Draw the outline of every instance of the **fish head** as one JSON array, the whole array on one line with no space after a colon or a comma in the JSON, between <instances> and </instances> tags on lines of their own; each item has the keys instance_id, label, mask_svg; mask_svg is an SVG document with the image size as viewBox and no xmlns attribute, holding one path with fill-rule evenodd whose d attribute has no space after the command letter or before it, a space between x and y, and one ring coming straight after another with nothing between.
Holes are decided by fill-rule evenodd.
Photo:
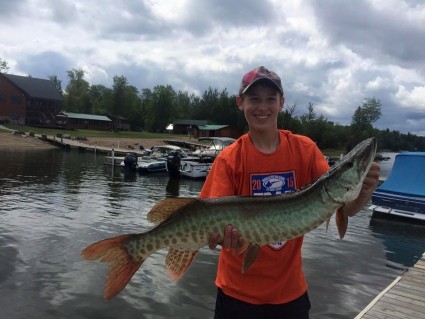
<instances>
[{"instance_id":1,"label":"fish head","mask_svg":"<svg viewBox=\"0 0 425 319\"><path fill-rule=\"evenodd\" d=\"M375 138L370 138L361 142L357 145L347 154L329 170L324 182L324 186L329 196L332 197L335 202L344 203L357 197L361 189L363 181L367 174L375 157L377 148L377 143Z\"/></svg>"}]
</instances>

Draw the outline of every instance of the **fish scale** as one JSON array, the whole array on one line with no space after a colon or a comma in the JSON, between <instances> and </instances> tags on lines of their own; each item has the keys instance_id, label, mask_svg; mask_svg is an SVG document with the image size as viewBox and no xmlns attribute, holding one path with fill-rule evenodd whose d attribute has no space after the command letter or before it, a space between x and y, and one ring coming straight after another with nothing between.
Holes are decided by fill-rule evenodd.
<instances>
[{"instance_id":1,"label":"fish scale","mask_svg":"<svg viewBox=\"0 0 425 319\"><path fill-rule=\"evenodd\" d=\"M346 202L357 197L364 179L375 157L377 145L373 137L360 143L328 171L308 186L296 192L273 196L258 197L236 196L209 199L189 198L168 198L157 203L148 214L148 220L157 225L144 233L124 235L100 241L89 246L82 251L82 257L89 260L98 260L110 263L104 294L105 299L110 299L121 291L146 259L154 252L164 248L170 248L165 261L170 279L177 280L182 277L193 261L199 249L208 244L211 233L221 233L229 223L237 229L246 242L246 246L240 249L244 254L241 271L245 272L254 262L260 246L301 236L329 220L335 212ZM336 218L338 230L342 239L347 226L347 218Z\"/></svg>"}]
</instances>

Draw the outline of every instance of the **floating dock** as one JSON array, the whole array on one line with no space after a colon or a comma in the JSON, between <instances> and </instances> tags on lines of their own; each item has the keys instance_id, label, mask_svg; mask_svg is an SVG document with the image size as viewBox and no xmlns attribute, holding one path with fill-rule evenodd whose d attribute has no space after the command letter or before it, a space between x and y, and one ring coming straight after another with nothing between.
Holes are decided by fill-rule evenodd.
<instances>
[{"instance_id":1,"label":"floating dock","mask_svg":"<svg viewBox=\"0 0 425 319\"><path fill-rule=\"evenodd\" d=\"M406 271L403 275L398 277L385 289L361 312L354 319L400 319L404 318L415 319L425 319L425 252L417 263Z\"/></svg>"}]
</instances>

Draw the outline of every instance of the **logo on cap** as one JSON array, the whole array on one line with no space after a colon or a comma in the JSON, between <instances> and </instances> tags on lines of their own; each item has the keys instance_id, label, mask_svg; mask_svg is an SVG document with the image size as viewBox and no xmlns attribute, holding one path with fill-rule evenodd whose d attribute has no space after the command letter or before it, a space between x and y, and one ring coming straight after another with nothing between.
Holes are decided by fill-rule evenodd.
<instances>
[{"instance_id":1,"label":"logo on cap","mask_svg":"<svg viewBox=\"0 0 425 319\"><path fill-rule=\"evenodd\" d=\"M272 82L278 89L283 96L283 90L280 77L274 72L270 70L263 66L261 66L252 70L245 74L242 80L241 85L239 92L239 96L243 94L249 89L249 87L259 80L267 80Z\"/></svg>"}]
</instances>

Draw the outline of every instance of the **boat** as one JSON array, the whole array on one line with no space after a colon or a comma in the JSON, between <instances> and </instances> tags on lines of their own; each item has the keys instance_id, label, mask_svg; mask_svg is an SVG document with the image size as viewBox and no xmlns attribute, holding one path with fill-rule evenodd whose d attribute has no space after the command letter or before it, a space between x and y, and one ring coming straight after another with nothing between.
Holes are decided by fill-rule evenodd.
<instances>
[{"instance_id":1,"label":"boat","mask_svg":"<svg viewBox=\"0 0 425 319\"><path fill-rule=\"evenodd\" d=\"M134 151L126 153L124 157L122 152L117 153L113 151L106 156L104 158L103 164L106 165L111 166L109 165L118 166L123 166L120 164L124 161L134 161L134 165L136 163L138 158L150 154L150 150L141 150L136 152Z\"/></svg>"},{"instance_id":2,"label":"boat","mask_svg":"<svg viewBox=\"0 0 425 319\"><path fill-rule=\"evenodd\" d=\"M373 211L372 217L380 217L399 218L419 222L425 222L425 152L404 152L396 155L393 167L391 172L387 179L372 193L372 206L368 207Z\"/></svg>"},{"instance_id":3,"label":"boat","mask_svg":"<svg viewBox=\"0 0 425 319\"><path fill-rule=\"evenodd\" d=\"M200 137L198 140L204 147L196 151L185 158L181 158L179 172L181 177L185 178L194 179L205 179L209 172L216 156L226 147L232 144L236 139L225 137Z\"/></svg>"},{"instance_id":4,"label":"boat","mask_svg":"<svg viewBox=\"0 0 425 319\"><path fill-rule=\"evenodd\" d=\"M123 161L125 157L121 156L111 156L107 155L109 156L105 156L103 164L106 165L120 166L121 162Z\"/></svg>"},{"instance_id":5,"label":"boat","mask_svg":"<svg viewBox=\"0 0 425 319\"><path fill-rule=\"evenodd\" d=\"M125 168L131 170L135 170L141 174L163 172L167 172L166 164L167 158L170 153L176 154L182 158L187 157L187 153L181 148L177 146L171 145L159 145L157 146L153 146L151 149L147 150L149 154L144 156L134 157L126 156L126 159L121 162L120 165Z\"/></svg>"},{"instance_id":6,"label":"boat","mask_svg":"<svg viewBox=\"0 0 425 319\"><path fill-rule=\"evenodd\" d=\"M179 172L181 177L185 178L196 179L205 179L209 172L213 163L214 159L212 156L200 156L196 157L188 157L181 161Z\"/></svg>"}]
</instances>

